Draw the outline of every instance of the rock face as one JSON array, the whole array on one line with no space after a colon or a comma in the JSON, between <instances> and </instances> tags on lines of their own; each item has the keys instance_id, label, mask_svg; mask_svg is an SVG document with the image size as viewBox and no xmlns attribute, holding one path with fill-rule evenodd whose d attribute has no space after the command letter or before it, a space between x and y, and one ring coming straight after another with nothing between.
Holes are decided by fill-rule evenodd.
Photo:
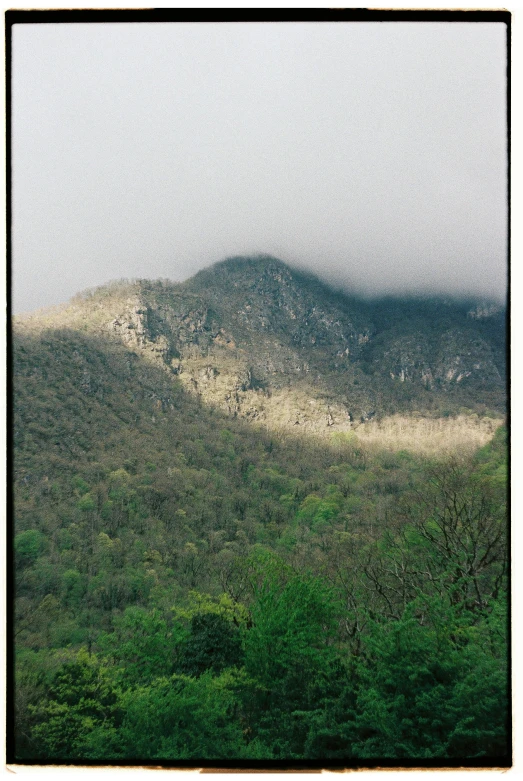
<instances>
[{"instance_id":1,"label":"rock face","mask_svg":"<svg viewBox=\"0 0 523 781\"><path fill-rule=\"evenodd\" d=\"M203 271L183 284L141 281L108 290L102 288L60 314L60 325L104 332L123 342L131 352L159 365L204 402L257 423L313 431L345 431L388 413L416 411L440 414L465 407L478 411L486 408L502 413L505 401L505 314L503 308L492 304L431 299L389 299L366 301L332 290L314 277L291 268L273 257L230 259Z\"/></svg>"}]
</instances>

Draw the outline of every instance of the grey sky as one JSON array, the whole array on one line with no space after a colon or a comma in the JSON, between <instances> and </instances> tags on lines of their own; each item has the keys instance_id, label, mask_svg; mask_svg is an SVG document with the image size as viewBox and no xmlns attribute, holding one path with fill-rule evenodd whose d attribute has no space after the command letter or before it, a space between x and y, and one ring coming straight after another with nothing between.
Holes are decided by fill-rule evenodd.
<instances>
[{"instance_id":1,"label":"grey sky","mask_svg":"<svg viewBox=\"0 0 523 781\"><path fill-rule=\"evenodd\" d=\"M268 252L356 291L375 293L421 290L503 297L506 283L506 192L505 25L498 23L250 23L149 24L15 25L13 29L13 310L24 311L64 301L79 290L120 277L166 277L181 281L208 264L234 254Z\"/></svg>"}]
</instances>

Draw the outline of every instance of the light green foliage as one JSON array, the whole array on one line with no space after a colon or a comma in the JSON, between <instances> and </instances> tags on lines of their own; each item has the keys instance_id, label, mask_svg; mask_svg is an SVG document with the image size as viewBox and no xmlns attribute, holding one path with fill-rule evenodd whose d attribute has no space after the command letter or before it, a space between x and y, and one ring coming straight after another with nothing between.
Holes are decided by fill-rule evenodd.
<instances>
[{"instance_id":1,"label":"light green foliage","mask_svg":"<svg viewBox=\"0 0 523 781\"><path fill-rule=\"evenodd\" d=\"M111 483L116 486L128 485L130 481L130 475L125 469L121 468L114 471L109 475L109 479ZM151 465L147 464L146 469Z\"/></svg>"},{"instance_id":2,"label":"light green foliage","mask_svg":"<svg viewBox=\"0 0 523 781\"><path fill-rule=\"evenodd\" d=\"M267 562L254 585L254 597L250 607L251 627L244 632L247 672L269 687L277 686L279 681L286 676L296 674L299 668L305 676L316 666L328 647L327 643L334 630L333 595L319 579L309 576L296 576L276 560Z\"/></svg>"},{"instance_id":3,"label":"light green foliage","mask_svg":"<svg viewBox=\"0 0 523 781\"><path fill-rule=\"evenodd\" d=\"M176 656L186 633L179 625L170 626L157 610L148 611L138 606L126 607L124 614L114 619L114 632L99 636L98 643L101 650L111 658L119 669L118 677L125 681L127 686L148 682L156 677L173 673L176 663Z\"/></svg>"},{"instance_id":4,"label":"light green foliage","mask_svg":"<svg viewBox=\"0 0 523 781\"><path fill-rule=\"evenodd\" d=\"M244 635L246 671L268 687L277 686L280 679L290 675L297 676L300 670L305 677L319 666L329 653L328 642L334 631L333 595L321 581L312 577L291 577L283 584L279 576L269 572L255 588L254 600L250 608L252 626Z\"/></svg>"},{"instance_id":5,"label":"light green foliage","mask_svg":"<svg viewBox=\"0 0 523 781\"><path fill-rule=\"evenodd\" d=\"M244 604L234 602L228 594L221 594L216 599L210 596L196 591L190 591L188 595L188 604L186 607L180 606L173 607L173 614L177 620L182 620L189 621L196 615L206 615L210 614L219 616L230 622L233 622L239 626L245 623L248 617L248 611Z\"/></svg>"},{"instance_id":6,"label":"light green foliage","mask_svg":"<svg viewBox=\"0 0 523 781\"><path fill-rule=\"evenodd\" d=\"M89 512L95 510L96 505L94 499L89 493L85 493L80 499L77 504L78 508L83 512Z\"/></svg>"},{"instance_id":7,"label":"light green foliage","mask_svg":"<svg viewBox=\"0 0 523 781\"><path fill-rule=\"evenodd\" d=\"M298 521L309 524L315 528L334 518L338 515L340 508L340 502L337 496L335 496L323 499L311 493L302 503L297 516Z\"/></svg>"},{"instance_id":8,"label":"light green foliage","mask_svg":"<svg viewBox=\"0 0 523 781\"><path fill-rule=\"evenodd\" d=\"M73 659L64 665L55 675L49 686L49 700L29 707L34 725L32 732L32 740L38 745L38 755L48 760L86 757L90 754L85 751L84 745L93 729L100 726L108 719L114 718L118 710L117 703L119 692L113 678L111 670L102 666L97 658L80 649Z\"/></svg>"},{"instance_id":9,"label":"light green foliage","mask_svg":"<svg viewBox=\"0 0 523 781\"><path fill-rule=\"evenodd\" d=\"M253 732L279 757L303 756L316 718L319 704L332 687L339 696L339 687L336 681L336 649L333 641L336 630L336 613L339 608L333 591L320 579L309 574L297 575L276 557L259 555L253 559L253 600L250 606L251 622L244 631L245 667L247 673L259 686L247 694Z\"/></svg>"}]
</instances>

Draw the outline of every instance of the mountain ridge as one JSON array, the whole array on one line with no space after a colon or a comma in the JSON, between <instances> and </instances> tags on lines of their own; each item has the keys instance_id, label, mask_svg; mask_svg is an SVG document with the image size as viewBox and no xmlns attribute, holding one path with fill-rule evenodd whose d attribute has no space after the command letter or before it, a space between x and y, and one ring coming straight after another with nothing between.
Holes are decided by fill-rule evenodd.
<instances>
[{"instance_id":1,"label":"mountain ridge","mask_svg":"<svg viewBox=\"0 0 523 781\"><path fill-rule=\"evenodd\" d=\"M285 428L299 426L308 431L349 431L362 422L396 413L441 416L463 411L504 413L505 385L505 313L503 307L484 301L428 297L364 299L333 289L312 274L293 268L272 256L248 257L237 256L215 264L182 283L142 280L116 282L78 295L67 306L13 320L16 329L38 330L68 328L108 335L145 359L161 367L193 395L235 417Z\"/></svg>"}]
</instances>

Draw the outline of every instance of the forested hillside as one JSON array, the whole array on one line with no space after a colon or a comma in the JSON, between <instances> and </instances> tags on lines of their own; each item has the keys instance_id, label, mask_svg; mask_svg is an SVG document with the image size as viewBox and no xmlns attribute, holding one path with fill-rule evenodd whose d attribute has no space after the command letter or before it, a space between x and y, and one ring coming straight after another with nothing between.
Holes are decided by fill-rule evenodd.
<instances>
[{"instance_id":1,"label":"forested hillside","mask_svg":"<svg viewBox=\"0 0 523 781\"><path fill-rule=\"evenodd\" d=\"M245 324L243 341L208 294L206 312L199 312L199 277L174 294L167 284L118 286L77 300L66 310L29 319L14 329L14 503L13 552L15 564L15 759L21 762L218 763L287 761L371 765L379 760L508 764L510 751L507 592L506 430L502 424L503 330L463 314L464 329L476 327L474 345L458 354L476 366L490 333L484 374L431 389L412 378L391 382L397 396L383 394L377 419L400 411L412 422L426 393L425 418L482 430L486 444L452 441L452 448L398 445L365 436L370 421L335 427L321 418L329 436L316 437L317 425L276 426L272 417L246 415L242 398L232 410L184 381L183 364L192 378L201 360L221 374L232 360L236 378L246 366L250 375L245 391L270 402L280 387L310 400L305 391L291 384L283 348L280 369L262 369L273 335L256 350L255 325ZM374 376L402 326L390 303L383 302L368 331L370 350L331 384L325 415L347 406L347 377L371 391L379 386ZM331 348L307 350L306 363L321 368ZM346 330L350 357L365 326L353 317L354 340ZM338 328L341 315L325 325L325 341ZM298 335L302 318L293 302ZM402 334L411 339L413 318Z\"/></svg>"}]
</instances>

